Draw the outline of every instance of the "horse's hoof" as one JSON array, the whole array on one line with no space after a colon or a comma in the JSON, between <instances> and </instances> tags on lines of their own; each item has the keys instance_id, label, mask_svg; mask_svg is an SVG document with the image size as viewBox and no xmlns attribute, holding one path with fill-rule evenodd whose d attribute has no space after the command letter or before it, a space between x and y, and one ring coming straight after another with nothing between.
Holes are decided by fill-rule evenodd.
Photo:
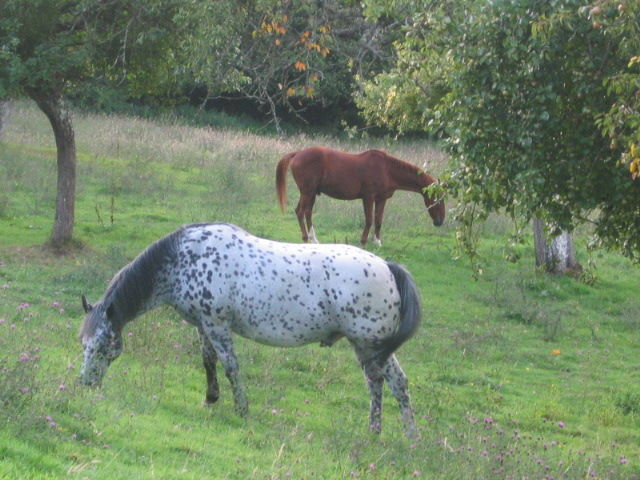
<instances>
[{"instance_id":1,"label":"horse's hoof","mask_svg":"<svg viewBox=\"0 0 640 480\"><path fill-rule=\"evenodd\" d=\"M422 440L421 436L420 436L417 428L414 424L413 426L407 427L405 431L406 438L414 442L418 442Z\"/></svg>"},{"instance_id":2,"label":"horse's hoof","mask_svg":"<svg viewBox=\"0 0 640 480\"><path fill-rule=\"evenodd\" d=\"M379 435L381 432L381 424L379 423L369 424L369 430L374 434Z\"/></svg>"},{"instance_id":3,"label":"horse's hoof","mask_svg":"<svg viewBox=\"0 0 640 480\"><path fill-rule=\"evenodd\" d=\"M248 409L236 409L236 414L242 418L247 418L248 416Z\"/></svg>"}]
</instances>

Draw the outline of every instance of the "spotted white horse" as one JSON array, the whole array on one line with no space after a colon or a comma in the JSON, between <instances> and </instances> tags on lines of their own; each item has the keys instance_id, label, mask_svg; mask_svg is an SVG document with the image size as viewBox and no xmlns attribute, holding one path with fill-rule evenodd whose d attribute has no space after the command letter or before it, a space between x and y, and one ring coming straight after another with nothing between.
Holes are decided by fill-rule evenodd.
<instances>
[{"instance_id":1,"label":"spotted white horse","mask_svg":"<svg viewBox=\"0 0 640 480\"><path fill-rule=\"evenodd\" d=\"M244 417L248 411L248 402L238 374L238 363L233 346L232 333L272 346L291 347L317 342L328 347L344 336L351 343L362 366L370 392L370 430L379 433L381 426L382 388L385 379L399 404L407 435L414 438L417 433L408 391L408 382L394 354L397 348L412 336L419 326L421 313L419 297L415 284L404 268L353 246L332 244L289 244L257 238L232 224L215 223L188 225L155 242L114 277L101 300L93 306L82 296L86 316L80 334L85 353L79 382L92 386L99 385L109 365L122 352L122 331L125 324L145 312L161 304L170 304L190 323L198 328L207 380L206 403L214 403L219 395L215 361L220 360L233 391L236 411Z\"/></svg>"}]
</instances>

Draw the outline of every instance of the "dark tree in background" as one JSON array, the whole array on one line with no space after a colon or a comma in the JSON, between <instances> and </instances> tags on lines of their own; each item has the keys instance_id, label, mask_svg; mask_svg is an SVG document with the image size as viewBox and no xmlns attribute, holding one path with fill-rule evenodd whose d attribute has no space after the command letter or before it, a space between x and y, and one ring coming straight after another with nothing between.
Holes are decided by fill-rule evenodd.
<instances>
[{"instance_id":1,"label":"dark tree in background","mask_svg":"<svg viewBox=\"0 0 640 480\"><path fill-rule=\"evenodd\" d=\"M2 140L3 134L12 109L13 103L11 99L0 99L0 140Z\"/></svg>"},{"instance_id":2,"label":"dark tree in background","mask_svg":"<svg viewBox=\"0 0 640 480\"><path fill-rule=\"evenodd\" d=\"M359 84L354 80L359 77L368 78L392 65L393 55L392 42L400 33L398 19L366 19L361 3L341 0L253 1L219 0L215 2L197 2L197 14L189 10L182 19L193 34L182 41L182 48L192 54L184 57L186 71L193 77L193 81L206 87L208 99L249 100L271 118L278 130L282 113L297 115L304 120L303 112L311 108L324 109L333 120L346 108L354 109L352 97Z\"/></svg>"},{"instance_id":3,"label":"dark tree in background","mask_svg":"<svg viewBox=\"0 0 640 480\"><path fill-rule=\"evenodd\" d=\"M173 20L177 2L154 2L143 0L80 1L66 0L4 0L0 5L0 100L25 95L33 99L51 123L56 142L58 174L55 216L50 242L53 247L62 247L72 239L74 220L76 165L75 137L71 115L64 100L65 93L82 83L97 76L124 81L134 90L157 89L171 83L171 47L176 41L171 37L179 31Z\"/></svg>"}]
</instances>

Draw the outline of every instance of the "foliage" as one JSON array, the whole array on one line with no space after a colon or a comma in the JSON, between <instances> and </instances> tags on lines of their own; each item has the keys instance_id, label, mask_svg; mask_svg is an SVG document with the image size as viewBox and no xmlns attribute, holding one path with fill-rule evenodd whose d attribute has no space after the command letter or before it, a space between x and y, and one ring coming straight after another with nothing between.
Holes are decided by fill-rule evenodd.
<instances>
[{"instance_id":1,"label":"foliage","mask_svg":"<svg viewBox=\"0 0 640 480\"><path fill-rule=\"evenodd\" d=\"M640 2L635 1L617 2L609 0L602 0L583 9L581 13L591 19L594 28L601 29L605 34L614 38L619 42L619 50L621 59L628 61L627 68L621 70L606 80L606 84L611 94L615 96L615 101L608 112L599 119L600 125L604 133L616 144L620 143L625 152L622 161L629 166L634 180L638 175L638 165L640 161L637 148L640 143L640 107L638 95L640 88L640 69L638 68L640 47Z\"/></svg>"},{"instance_id":2,"label":"foliage","mask_svg":"<svg viewBox=\"0 0 640 480\"><path fill-rule=\"evenodd\" d=\"M57 147L58 178L54 220L50 244L57 248L71 244L75 218L76 152L73 124L64 100L64 93L71 87L100 76L125 79L132 91L157 90L167 83L167 72L172 72L171 47L175 42L176 25L173 21L174 0L127 0L108 2L92 0L29 1L21 0L8 0L0 4L0 99L10 96L27 95L35 101L51 123Z\"/></svg>"},{"instance_id":3,"label":"foliage","mask_svg":"<svg viewBox=\"0 0 640 480\"><path fill-rule=\"evenodd\" d=\"M631 57L637 52L638 2L622 2L623 8L613 8L613 1L588 9L582 0L543 2L515 0L456 2L442 1L410 2L415 8L405 41L398 42L398 63L392 71L365 85L367 96L359 100L369 118L405 129L421 129L442 135L454 163L449 186L464 204L477 204L480 216L503 209L515 219L539 216L558 229L573 229L579 222L593 222L598 240L608 247L619 249L634 259L640 254L640 186L619 163L629 163L630 142L638 135L637 108L638 67Z\"/></svg>"},{"instance_id":4,"label":"foliage","mask_svg":"<svg viewBox=\"0 0 640 480\"><path fill-rule=\"evenodd\" d=\"M0 97L21 94L25 88L60 93L92 77L103 76L114 81L126 81L134 92L155 91L170 84L173 70L171 47L175 43L176 25L172 20L177 3L172 1L151 2L146 0L121 0L110 2L100 2L93 0L66 0L60 1L32 0L5 0L0 11L0 43L4 46L0 52Z\"/></svg>"},{"instance_id":5,"label":"foliage","mask_svg":"<svg viewBox=\"0 0 640 480\"><path fill-rule=\"evenodd\" d=\"M181 50L186 53L182 68L192 75L193 81L207 86L209 98L240 98L252 100L278 124L281 110L297 113L314 106L339 108L350 101L354 74L368 76L384 67L389 56L389 38L394 28L387 22L370 22L365 19L358 3L344 0L284 2L257 0L242 2L226 0L215 2L196 2L195 13L190 6L176 17L185 24L185 29L194 33L181 41Z\"/></svg>"}]
</instances>

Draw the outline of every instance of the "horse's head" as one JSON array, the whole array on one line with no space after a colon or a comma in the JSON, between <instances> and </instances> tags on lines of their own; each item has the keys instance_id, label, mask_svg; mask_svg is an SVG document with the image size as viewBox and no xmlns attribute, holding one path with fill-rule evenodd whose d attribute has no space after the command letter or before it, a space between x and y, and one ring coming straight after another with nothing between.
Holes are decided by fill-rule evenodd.
<instances>
[{"instance_id":1,"label":"horse's head","mask_svg":"<svg viewBox=\"0 0 640 480\"><path fill-rule=\"evenodd\" d=\"M425 205L433 221L434 226L440 226L444 223L445 217L445 205L444 200L445 192L440 182L427 175L427 186L423 190L423 196Z\"/></svg>"},{"instance_id":2,"label":"horse's head","mask_svg":"<svg viewBox=\"0 0 640 480\"><path fill-rule=\"evenodd\" d=\"M425 194L424 198L426 207L433 221L434 226L440 226L444 223L445 215L445 204L443 198L433 200Z\"/></svg>"},{"instance_id":3,"label":"horse's head","mask_svg":"<svg viewBox=\"0 0 640 480\"><path fill-rule=\"evenodd\" d=\"M114 327L113 316L113 304L106 305L102 301L93 306L88 303L83 294L82 302L86 315L81 331L80 336L84 352L84 359L79 378L80 383L90 386L95 386L100 384L105 373L111 362L117 358L122 351L122 343L121 334L118 328Z\"/></svg>"}]
</instances>

